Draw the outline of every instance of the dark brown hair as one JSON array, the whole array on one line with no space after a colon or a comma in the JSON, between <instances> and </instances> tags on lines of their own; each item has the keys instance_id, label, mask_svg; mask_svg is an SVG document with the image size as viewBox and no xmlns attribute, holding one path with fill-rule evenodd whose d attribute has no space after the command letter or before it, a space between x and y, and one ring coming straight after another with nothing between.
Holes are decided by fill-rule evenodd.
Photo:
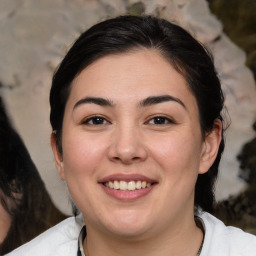
<instances>
[{"instance_id":1,"label":"dark brown hair","mask_svg":"<svg viewBox=\"0 0 256 256\"><path fill-rule=\"evenodd\" d=\"M0 202L11 218L11 226L5 239L1 245L0 243L0 255L6 254L21 245L27 242L42 232L64 219L66 216L61 213L53 204L47 192L44 184L40 177L36 167L33 162L21 138L12 126L10 121L6 113L2 99L0 97L0 184Z\"/></svg>"}]
</instances>

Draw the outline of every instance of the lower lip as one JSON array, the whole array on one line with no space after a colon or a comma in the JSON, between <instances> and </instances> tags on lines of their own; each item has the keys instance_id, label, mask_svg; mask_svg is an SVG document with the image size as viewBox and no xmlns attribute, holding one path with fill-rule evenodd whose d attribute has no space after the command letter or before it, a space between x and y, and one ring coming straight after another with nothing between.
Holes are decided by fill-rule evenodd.
<instances>
[{"instance_id":1,"label":"lower lip","mask_svg":"<svg viewBox=\"0 0 256 256\"><path fill-rule=\"evenodd\" d=\"M103 185L104 184L100 184L105 192L112 197L119 200L124 201L133 201L145 196L150 193L150 191L154 188L155 184L154 184L149 187L148 187L141 189L129 191L130 190L120 190L112 189Z\"/></svg>"}]
</instances>

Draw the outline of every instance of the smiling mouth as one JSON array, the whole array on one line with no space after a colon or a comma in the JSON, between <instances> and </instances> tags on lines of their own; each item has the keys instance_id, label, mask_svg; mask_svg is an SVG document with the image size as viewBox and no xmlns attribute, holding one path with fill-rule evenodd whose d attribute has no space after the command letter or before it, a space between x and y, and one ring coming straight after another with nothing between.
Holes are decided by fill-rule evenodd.
<instances>
[{"instance_id":1,"label":"smiling mouth","mask_svg":"<svg viewBox=\"0 0 256 256\"><path fill-rule=\"evenodd\" d=\"M122 181L113 180L115 181L111 181L105 182L103 184L104 186L115 190L130 191L139 190L151 187L154 184L144 181L132 181L134 180L128 181L128 182L120 180Z\"/></svg>"}]
</instances>

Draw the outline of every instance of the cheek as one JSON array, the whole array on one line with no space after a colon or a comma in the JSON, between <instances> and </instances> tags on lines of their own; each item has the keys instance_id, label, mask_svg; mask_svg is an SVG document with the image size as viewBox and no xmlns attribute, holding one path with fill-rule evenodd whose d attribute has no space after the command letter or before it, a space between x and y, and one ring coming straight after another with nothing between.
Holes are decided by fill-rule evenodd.
<instances>
[{"instance_id":1,"label":"cheek","mask_svg":"<svg viewBox=\"0 0 256 256\"><path fill-rule=\"evenodd\" d=\"M172 195L174 201L180 201L182 197L186 198L193 193L198 174L200 161L200 144L196 138L191 136L186 136L179 133L173 133L172 136L165 136L162 140L160 136L159 136L153 140L151 137L151 147L150 149L151 155L155 162L162 171L160 173L162 182L164 183L163 189L168 193L164 193L168 196Z\"/></svg>"},{"instance_id":2,"label":"cheek","mask_svg":"<svg viewBox=\"0 0 256 256\"><path fill-rule=\"evenodd\" d=\"M80 176L89 175L94 172L101 160L105 155L105 150L104 145L107 145L102 140L99 144L97 137L93 136L85 136L77 132L72 136L66 136L63 142L63 154L64 170L66 175L69 175L72 171L72 175Z\"/></svg>"},{"instance_id":3,"label":"cheek","mask_svg":"<svg viewBox=\"0 0 256 256\"><path fill-rule=\"evenodd\" d=\"M150 137L150 153L153 160L151 166L155 166L159 170L160 179L159 194L162 199L158 201L166 210L166 218L169 218L169 213L176 214L186 207L190 207L189 209L193 208L194 193L195 185L197 179L200 160L200 143L195 139L190 139L193 137L178 133L173 133L169 136L155 136L158 138Z\"/></svg>"},{"instance_id":4,"label":"cheek","mask_svg":"<svg viewBox=\"0 0 256 256\"><path fill-rule=\"evenodd\" d=\"M195 165L197 166L200 161L201 146L197 139L191 135L191 136L185 135L187 136L177 133L175 133L169 136L160 136L150 137L148 145L150 145L150 151L152 155L157 161L160 164L166 167L177 167L174 169L170 169L170 171L175 172L175 170L181 169L185 171L187 170L186 166L191 166Z\"/></svg>"},{"instance_id":5,"label":"cheek","mask_svg":"<svg viewBox=\"0 0 256 256\"><path fill-rule=\"evenodd\" d=\"M105 154L106 149L104 147L105 143L98 143L98 140L92 136L88 137L84 136L80 136L77 132L72 136L62 137L66 139L63 142L63 162L65 177L66 182L71 196L75 203L82 212L86 212L88 208L89 209L93 208L93 201L90 199L97 197L97 195L91 193L96 193L95 188L95 184L97 184L97 178L99 166L103 161Z\"/></svg>"}]
</instances>

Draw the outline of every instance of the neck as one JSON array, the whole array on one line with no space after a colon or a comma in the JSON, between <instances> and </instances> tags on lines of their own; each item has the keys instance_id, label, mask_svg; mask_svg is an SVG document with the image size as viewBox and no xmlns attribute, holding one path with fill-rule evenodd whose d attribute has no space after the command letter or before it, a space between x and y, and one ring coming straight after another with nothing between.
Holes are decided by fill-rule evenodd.
<instances>
[{"instance_id":1,"label":"neck","mask_svg":"<svg viewBox=\"0 0 256 256\"><path fill-rule=\"evenodd\" d=\"M151 237L147 237L125 238L118 236L108 235L103 232L98 232L87 228L87 237L84 243L84 249L86 253L86 256L97 256L110 255L115 256L119 255L126 256L130 255L139 256L143 255L152 256L164 256L168 255L185 256L196 256L203 239L203 234L202 229L198 228L193 217L192 221L177 223L171 227L167 227L159 233L154 232Z\"/></svg>"}]
</instances>

